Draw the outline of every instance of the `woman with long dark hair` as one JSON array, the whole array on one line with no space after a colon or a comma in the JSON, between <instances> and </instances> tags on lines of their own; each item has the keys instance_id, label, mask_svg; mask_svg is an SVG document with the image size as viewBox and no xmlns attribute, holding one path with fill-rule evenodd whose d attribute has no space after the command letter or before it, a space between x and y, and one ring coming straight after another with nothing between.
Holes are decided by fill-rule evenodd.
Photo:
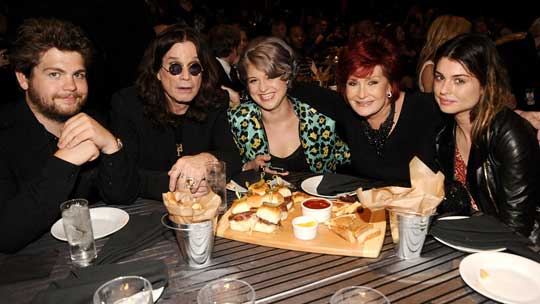
<instances>
[{"instance_id":1,"label":"woman with long dark hair","mask_svg":"<svg viewBox=\"0 0 540 304\"><path fill-rule=\"evenodd\" d=\"M437 158L446 177L461 182L467 189L472 197L471 208L496 216L510 228L538 243L540 194L540 149L535 138L535 132L531 125L507 107L509 101L512 97L508 78L494 43L486 36L478 34L465 34L452 39L440 47L435 56L434 94L441 111L452 116L437 137Z\"/></svg>"}]
</instances>

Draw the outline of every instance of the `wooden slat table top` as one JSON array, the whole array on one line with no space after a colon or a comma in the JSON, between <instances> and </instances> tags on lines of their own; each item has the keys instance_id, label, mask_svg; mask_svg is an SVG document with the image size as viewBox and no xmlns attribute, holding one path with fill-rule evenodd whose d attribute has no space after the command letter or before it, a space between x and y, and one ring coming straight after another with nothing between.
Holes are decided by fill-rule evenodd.
<instances>
[{"instance_id":1,"label":"wooden slat table top","mask_svg":"<svg viewBox=\"0 0 540 304\"><path fill-rule=\"evenodd\" d=\"M362 285L375 288L386 294L392 303L494 303L467 286L459 276L459 262L467 255L445 246L430 237L426 240L421 258L414 260L401 260L395 256L388 228L383 247L379 258L364 258L319 254L273 248L239 242L217 237L215 241L212 264L204 269L190 269L182 261L176 241L172 233L151 248L142 251L122 262L146 259L156 259L165 261L169 269L170 281L158 303L196 303L196 294L203 285L217 278L228 277L241 279L250 283L255 289L258 303L327 303L334 292L341 288L353 285ZM46 234L41 239L24 249L21 253L31 253L49 249L56 249L60 251L49 278L22 282L0 286L0 303L27 303L41 290L46 289L51 282L65 277L69 271L69 256L67 244L54 239L50 234ZM147 200L139 200L135 205L121 207L131 214L143 214L155 211L166 212L161 203ZM107 238L95 241L99 251ZM0 255L0 263L5 259L6 255Z\"/></svg>"}]
</instances>

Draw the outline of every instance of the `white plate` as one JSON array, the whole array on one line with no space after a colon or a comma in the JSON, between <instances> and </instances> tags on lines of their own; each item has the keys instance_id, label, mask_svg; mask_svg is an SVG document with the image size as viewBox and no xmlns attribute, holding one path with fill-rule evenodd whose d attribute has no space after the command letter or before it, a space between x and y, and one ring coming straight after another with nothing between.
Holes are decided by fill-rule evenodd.
<instances>
[{"instance_id":1,"label":"white plate","mask_svg":"<svg viewBox=\"0 0 540 304\"><path fill-rule=\"evenodd\" d=\"M229 180L231 181L226 185L227 190L228 190L235 192L242 193L246 193L249 191L244 187L240 186L238 183L233 180Z\"/></svg>"},{"instance_id":2,"label":"white plate","mask_svg":"<svg viewBox=\"0 0 540 304\"><path fill-rule=\"evenodd\" d=\"M317 191L317 188L323 178L323 175L317 175L319 176L315 176L305 179L301 184L301 188L307 193L311 195L330 199L335 199L339 196L346 195L353 195L357 192L355 191L348 192L346 193L342 193L332 196L319 194Z\"/></svg>"},{"instance_id":3,"label":"white plate","mask_svg":"<svg viewBox=\"0 0 540 304\"><path fill-rule=\"evenodd\" d=\"M526 304L540 303L540 264L526 258L508 253L494 252L483 252L470 255L462 260L459 267L460 274L465 283L478 292L491 299L505 303ZM480 273L481 269L487 273L487 277L481 278Z\"/></svg>"},{"instance_id":4,"label":"white plate","mask_svg":"<svg viewBox=\"0 0 540 304\"><path fill-rule=\"evenodd\" d=\"M152 295L154 303L155 302L157 302L157 301L161 296L164 290L164 287L160 287L162 288L154 289L152 291Z\"/></svg>"},{"instance_id":5,"label":"white plate","mask_svg":"<svg viewBox=\"0 0 540 304\"><path fill-rule=\"evenodd\" d=\"M121 229L128 223L129 219L128 213L121 209L109 207L99 207L97 208L91 208L90 213L94 235L94 239L102 238L111 234ZM56 238L63 241L67 241L64 230L62 218L51 227L51 234Z\"/></svg>"},{"instance_id":6,"label":"white plate","mask_svg":"<svg viewBox=\"0 0 540 304\"><path fill-rule=\"evenodd\" d=\"M449 243L435 236L433 236L436 240L445 245L453 248L459 251L470 253L485 252L489 251L494 252L498 252L506 250L504 247L486 250L472 248L460 246L452 244ZM440 218L437 220L454 220L468 218L468 216L450 216L446 217Z\"/></svg>"}]
</instances>

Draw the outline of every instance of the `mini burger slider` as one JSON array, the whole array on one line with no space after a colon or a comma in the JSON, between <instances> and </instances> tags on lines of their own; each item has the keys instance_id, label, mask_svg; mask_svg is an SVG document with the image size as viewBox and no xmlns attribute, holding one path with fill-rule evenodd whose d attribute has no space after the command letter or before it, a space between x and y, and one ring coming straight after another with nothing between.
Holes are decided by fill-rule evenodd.
<instances>
[{"instance_id":1,"label":"mini burger slider","mask_svg":"<svg viewBox=\"0 0 540 304\"><path fill-rule=\"evenodd\" d=\"M265 233L270 233L274 232L277 228L279 224L281 217L281 208L277 207L272 207L264 205L257 209L256 215L258 219L254 226L253 230Z\"/></svg>"},{"instance_id":2,"label":"mini burger slider","mask_svg":"<svg viewBox=\"0 0 540 304\"><path fill-rule=\"evenodd\" d=\"M267 190L269 190L269 186L264 179L261 179L261 180L257 182L252 184L248 187L248 191L252 194L261 196L266 194Z\"/></svg>"},{"instance_id":3,"label":"mini burger slider","mask_svg":"<svg viewBox=\"0 0 540 304\"><path fill-rule=\"evenodd\" d=\"M232 230L241 231L251 231L257 220L255 213L257 210L256 208L252 208L246 198L242 198L234 201L231 207L231 216L229 216L229 225Z\"/></svg>"},{"instance_id":4,"label":"mini burger slider","mask_svg":"<svg viewBox=\"0 0 540 304\"><path fill-rule=\"evenodd\" d=\"M288 216L288 212L292 207L292 203L291 196L284 198L282 194L279 193L281 192L276 191L272 191L263 196L262 200L262 204L265 206L279 208L281 211L281 220L285 220Z\"/></svg>"}]
</instances>

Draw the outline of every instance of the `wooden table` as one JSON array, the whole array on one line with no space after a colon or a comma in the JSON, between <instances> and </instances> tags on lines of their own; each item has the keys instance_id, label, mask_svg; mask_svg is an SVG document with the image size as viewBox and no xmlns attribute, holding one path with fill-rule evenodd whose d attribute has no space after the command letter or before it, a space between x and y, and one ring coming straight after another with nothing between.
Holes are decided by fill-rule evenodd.
<instances>
[{"instance_id":1,"label":"wooden table","mask_svg":"<svg viewBox=\"0 0 540 304\"><path fill-rule=\"evenodd\" d=\"M226 277L241 279L250 283L255 289L258 303L328 303L332 294L341 288L354 285L362 285L375 288L383 293L394 303L494 303L468 287L459 275L459 263L467 254L452 249L428 237L424 246L421 258L414 260L401 260L396 257L388 228L380 257L374 259L327 255L302 252L265 247L216 237L213 255L213 263L205 269L190 269L182 261L176 241L172 233L152 247L140 252L123 262L146 259L157 259L165 261L169 269L170 281L158 303L196 303L196 294L203 285L215 279ZM40 239L23 250L20 254L56 249L60 252L57 258L50 262L55 264L49 278L16 283L0 286L0 303L27 303L41 290L46 289L50 282L66 277L70 267L67 243L56 240L48 233ZM156 211L166 212L161 202L140 200L134 204L123 208L130 214L143 214ZM99 251L105 242L106 238L95 241ZM0 254L0 264L8 256ZM2 273L1 276L10 276L10 273Z\"/></svg>"}]
</instances>

